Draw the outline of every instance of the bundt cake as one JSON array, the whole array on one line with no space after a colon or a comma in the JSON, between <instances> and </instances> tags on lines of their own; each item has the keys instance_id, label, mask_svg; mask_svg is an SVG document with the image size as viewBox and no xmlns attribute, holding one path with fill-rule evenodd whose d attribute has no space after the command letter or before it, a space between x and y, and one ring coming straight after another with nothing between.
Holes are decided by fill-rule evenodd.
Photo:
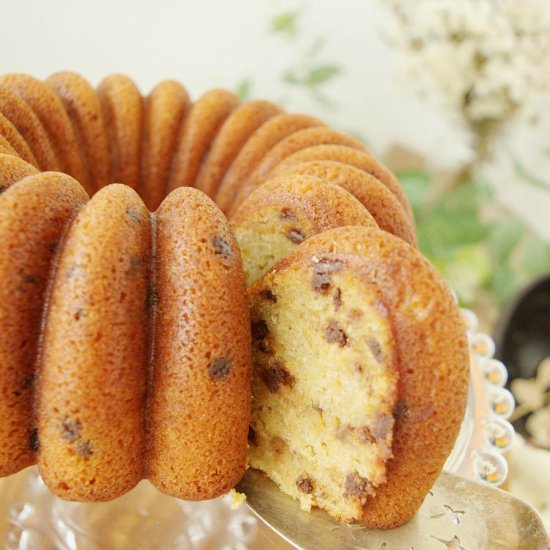
<instances>
[{"instance_id":1,"label":"bundt cake","mask_svg":"<svg viewBox=\"0 0 550 550\"><path fill-rule=\"evenodd\" d=\"M463 326L448 290L417 250L412 210L396 178L354 137L332 130L311 116L285 113L271 101L240 102L233 93L214 89L193 102L178 82L162 81L145 99L129 77L111 74L95 89L81 76L63 71L41 81L25 75L0 76L0 358L0 475L6 476L36 462L49 489L65 499L94 501L116 498L146 477L165 493L186 499L212 498L230 490L244 473L248 459L306 507L321 506L340 519L381 527L397 525L413 515L438 474L456 436L465 402L467 360Z\"/></svg>"}]
</instances>

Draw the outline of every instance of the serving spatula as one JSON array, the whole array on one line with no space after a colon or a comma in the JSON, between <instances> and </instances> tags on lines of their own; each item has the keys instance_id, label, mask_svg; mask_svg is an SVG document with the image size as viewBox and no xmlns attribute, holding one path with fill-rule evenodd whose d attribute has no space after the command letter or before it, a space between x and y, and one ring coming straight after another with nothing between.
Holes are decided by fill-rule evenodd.
<instances>
[{"instance_id":1,"label":"serving spatula","mask_svg":"<svg viewBox=\"0 0 550 550\"><path fill-rule=\"evenodd\" d=\"M529 550L550 549L550 539L537 512L528 504L499 489L490 487L444 472L440 476L415 517L403 526L388 530L369 529L359 526L340 523L321 510L315 509L308 513L301 510L297 501L282 493L275 484L259 471L250 469L236 489L246 495L248 505L255 514L290 544L302 550L372 549L377 550L437 550L524 549Z\"/></svg>"}]
</instances>

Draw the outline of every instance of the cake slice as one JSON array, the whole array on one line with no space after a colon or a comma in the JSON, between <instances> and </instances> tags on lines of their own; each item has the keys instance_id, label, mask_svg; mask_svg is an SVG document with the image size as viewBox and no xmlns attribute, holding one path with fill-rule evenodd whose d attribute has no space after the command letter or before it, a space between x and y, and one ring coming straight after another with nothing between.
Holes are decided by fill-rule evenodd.
<instances>
[{"instance_id":1,"label":"cake slice","mask_svg":"<svg viewBox=\"0 0 550 550\"><path fill-rule=\"evenodd\" d=\"M468 374L468 351L464 328L456 302L438 274L413 246L381 230L362 227L343 227L320 233L301 244L251 288L254 374L252 420L249 435L249 465L264 471L284 492L300 500L302 508L321 507L338 519L386 529L402 524L415 514L440 472L454 444L465 410Z\"/></svg>"}]
</instances>

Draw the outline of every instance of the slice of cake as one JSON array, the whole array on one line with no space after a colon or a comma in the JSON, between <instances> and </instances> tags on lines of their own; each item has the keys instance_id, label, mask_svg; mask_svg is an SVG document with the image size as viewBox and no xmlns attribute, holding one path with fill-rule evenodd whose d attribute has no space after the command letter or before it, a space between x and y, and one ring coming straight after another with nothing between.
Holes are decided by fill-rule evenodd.
<instances>
[{"instance_id":1,"label":"slice of cake","mask_svg":"<svg viewBox=\"0 0 550 550\"><path fill-rule=\"evenodd\" d=\"M317 505L345 522L356 521L371 527L386 528L402 524L413 516L433 484L453 446L464 413L468 378L468 353L464 327L456 303L441 278L417 250L400 239L377 229L345 226L313 236L298 247L253 286L251 292L254 370L252 423L249 435L250 466L265 471L285 492L298 499L305 510Z\"/></svg>"}]
</instances>

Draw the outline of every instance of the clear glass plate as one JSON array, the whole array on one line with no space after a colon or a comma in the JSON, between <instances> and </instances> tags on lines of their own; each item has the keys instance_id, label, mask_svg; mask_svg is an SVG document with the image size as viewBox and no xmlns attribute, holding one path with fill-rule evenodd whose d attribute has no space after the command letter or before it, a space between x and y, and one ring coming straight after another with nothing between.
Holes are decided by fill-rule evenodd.
<instances>
[{"instance_id":1,"label":"clear glass plate","mask_svg":"<svg viewBox=\"0 0 550 550\"><path fill-rule=\"evenodd\" d=\"M44 485L34 466L12 476L0 480L0 538L6 550L48 550L137 549L162 548L243 550L247 548L266 550L270 548L290 548L254 517L244 505L232 511L229 497L197 503L186 502L162 495L146 481L141 482L135 489L115 501L99 504L90 504L67 502L53 496ZM493 358L494 344L487 335L477 332L477 319L471 311L463 310L471 348L471 374L467 410L456 445L445 466L448 471L495 486L500 485L506 477L508 469L503 453L509 448L515 432L507 420L513 411L514 403L512 396L504 387L508 373L503 364Z\"/></svg>"}]
</instances>

